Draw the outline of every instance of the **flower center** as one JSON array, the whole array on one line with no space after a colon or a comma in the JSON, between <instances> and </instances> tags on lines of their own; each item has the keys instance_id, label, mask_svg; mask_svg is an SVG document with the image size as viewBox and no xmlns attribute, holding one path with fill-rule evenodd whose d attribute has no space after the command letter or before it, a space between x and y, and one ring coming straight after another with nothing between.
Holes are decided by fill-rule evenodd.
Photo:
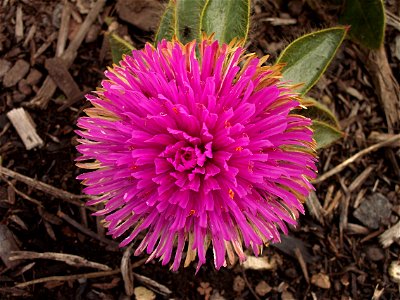
<instances>
[{"instance_id":1,"label":"flower center","mask_svg":"<svg viewBox=\"0 0 400 300\"><path fill-rule=\"evenodd\" d=\"M192 169L198 164L197 162L198 158L195 149L192 147L184 147L182 148L176 152L175 157L173 164L176 169L177 170L181 172Z\"/></svg>"}]
</instances>

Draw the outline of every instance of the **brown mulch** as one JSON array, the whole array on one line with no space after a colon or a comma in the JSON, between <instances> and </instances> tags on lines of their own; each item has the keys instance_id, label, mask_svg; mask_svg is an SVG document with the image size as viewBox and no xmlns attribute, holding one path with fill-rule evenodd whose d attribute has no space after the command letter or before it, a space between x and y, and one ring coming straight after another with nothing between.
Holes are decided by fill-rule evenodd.
<instances>
[{"instance_id":1,"label":"brown mulch","mask_svg":"<svg viewBox=\"0 0 400 300\"><path fill-rule=\"evenodd\" d=\"M120 7L108 0L80 45L72 64L59 64L57 39L62 26L63 1L27 0L4 0L0 6L0 162L3 167L29 177L31 181L16 177L14 173L0 176L0 258L0 299L128 299L133 288L142 287L155 291L156 298L198 299L373 299L400 299L398 284L392 281L388 272L389 264L400 260L399 240L384 248L379 238L382 233L400 221L400 152L398 143L383 147L367 154L338 173L316 185L315 203L320 203L313 215L309 210L300 219L300 223L281 244L267 247L263 255L268 263L261 271L253 267L236 265L229 269L214 270L210 252L209 261L195 276L195 265L172 272L157 262L144 263L145 256L129 256L131 250L119 249L105 234L99 219L90 215L90 210L78 206L82 201L80 184L75 178L79 172L74 161L77 156L75 126L77 119L87 105L82 95L98 86L111 59L104 33L107 29L106 20L111 16L119 24L118 32L129 37L138 49L153 38L153 31L165 1L131 1L151 4L128 8L128 1L119 1ZM323 174L369 146L389 138L383 133L398 134L400 123L390 130L385 111L380 103L381 96L363 49L347 39L325 74L309 94L327 105L335 112L345 134L343 139L319 153L319 173ZM288 43L306 32L335 25L340 8L333 4L319 4L326 1L298 0L288 1L254 0L251 30L248 49L260 55L271 54L271 63ZM44 145L28 151L6 115L11 109L23 107L37 126L32 126ZM67 39L65 51L77 35L80 26L93 8L94 0L70 1L71 17L66 31ZM385 47L388 63L395 80L400 83L400 61L396 54L396 38L400 40L400 31L389 25L386 30ZM58 79L57 88L47 105L40 107L33 102L49 74ZM76 255L80 258L38 259L34 253L22 260L8 260L12 250ZM149 14L156 23L127 18L124 9L137 9L136 14ZM395 15L400 15L400 1L386 1L386 8ZM293 19L296 25L272 25L270 18ZM52 276L59 276L50 281L23 286L18 284ZM38 180L50 186L38 185ZM73 276L88 273L96 275Z\"/></svg>"}]
</instances>

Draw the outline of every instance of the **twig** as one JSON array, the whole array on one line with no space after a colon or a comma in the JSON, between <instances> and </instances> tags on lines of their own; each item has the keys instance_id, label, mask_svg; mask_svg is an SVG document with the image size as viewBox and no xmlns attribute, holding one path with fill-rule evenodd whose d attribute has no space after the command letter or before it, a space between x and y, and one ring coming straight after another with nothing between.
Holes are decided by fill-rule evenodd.
<instances>
[{"instance_id":1,"label":"twig","mask_svg":"<svg viewBox=\"0 0 400 300\"><path fill-rule=\"evenodd\" d=\"M173 292L170 290L165 286L147 277L133 272L134 277L139 281L151 289L155 292L165 296L171 295L170 294Z\"/></svg>"},{"instance_id":2,"label":"twig","mask_svg":"<svg viewBox=\"0 0 400 300\"><path fill-rule=\"evenodd\" d=\"M7 122L6 124L0 133L0 137L4 135L10 127L11 125L11 123Z\"/></svg>"},{"instance_id":3,"label":"twig","mask_svg":"<svg viewBox=\"0 0 400 300\"><path fill-rule=\"evenodd\" d=\"M71 275L61 276L53 276L41 278L22 283L17 284L13 287L17 288L21 288L40 283L48 282L53 281L69 281L76 280L84 278L88 279L93 278L104 277L109 276L116 275L120 273L120 269L113 269L115 270L108 271L104 271L87 273ZM147 259L148 258L144 258L144 259L138 261L132 264L132 269L136 268L144 264Z\"/></svg>"},{"instance_id":4,"label":"twig","mask_svg":"<svg viewBox=\"0 0 400 300\"><path fill-rule=\"evenodd\" d=\"M293 25L297 23L297 19L289 18L281 18L269 17L267 18L262 18L260 19L261 23L263 21L269 22L274 26L278 26Z\"/></svg>"},{"instance_id":5,"label":"twig","mask_svg":"<svg viewBox=\"0 0 400 300\"><path fill-rule=\"evenodd\" d=\"M95 20L105 4L106 0L97 0L96 4L91 10L80 27L79 30L69 45L67 49L61 56L67 68L71 66L77 55L77 51L84 39L90 27ZM42 86L39 90L37 94L27 105L42 108L40 109L45 109L47 106L56 89L56 85L49 75L47 76Z\"/></svg>"},{"instance_id":6,"label":"twig","mask_svg":"<svg viewBox=\"0 0 400 300\"><path fill-rule=\"evenodd\" d=\"M254 299L258 300L262 300L260 298L254 290L250 284L248 280L244 269L242 267L242 272L243 278L248 288L254 297Z\"/></svg>"},{"instance_id":7,"label":"twig","mask_svg":"<svg viewBox=\"0 0 400 300\"><path fill-rule=\"evenodd\" d=\"M34 59L38 58L39 56L43 54L52 43L57 37L57 33L55 32L53 32L46 40L44 44L39 47L39 48L33 56Z\"/></svg>"},{"instance_id":8,"label":"twig","mask_svg":"<svg viewBox=\"0 0 400 300\"><path fill-rule=\"evenodd\" d=\"M340 203L340 208L339 227L339 244L341 249L343 249L344 242L344 233L348 223L348 214L350 199L350 193L345 192L345 196L344 199L345 200Z\"/></svg>"},{"instance_id":9,"label":"twig","mask_svg":"<svg viewBox=\"0 0 400 300\"><path fill-rule=\"evenodd\" d=\"M24 193L15 188L15 187L11 181L7 180L4 176L0 175L0 178L6 182L14 191L16 193L28 201L33 203L38 206L41 207L43 206L43 204L37 200L32 198Z\"/></svg>"},{"instance_id":10,"label":"twig","mask_svg":"<svg viewBox=\"0 0 400 300\"><path fill-rule=\"evenodd\" d=\"M294 252L302 270L304 276L307 283L310 283L310 281L308 272L306 263L301 252L299 248L296 247L294 251Z\"/></svg>"},{"instance_id":11,"label":"twig","mask_svg":"<svg viewBox=\"0 0 400 300\"><path fill-rule=\"evenodd\" d=\"M378 236L384 232L384 230L385 229L381 228L375 231L370 233L359 241L359 244L362 244L373 239L374 238Z\"/></svg>"},{"instance_id":12,"label":"twig","mask_svg":"<svg viewBox=\"0 0 400 300\"><path fill-rule=\"evenodd\" d=\"M392 13L388 10L386 10L386 20L388 25L392 26L398 30L399 32L400 30L400 17Z\"/></svg>"},{"instance_id":13,"label":"twig","mask_svg":"<svg viewBox=\"0 0 400 300\"><path fill-rule=\"evenodd\" d=\"M388 140L389 139L394 136L394 134L377 132L378 131L372 131L368 137L368 142L375 143L376 143ZM400 147L400 140L397 142L395 142L388 146L393 147Z\"/></svg>"},{"instance_id":14,"label":"twig","mask_svg":"<svg viewBox=\"0 0 400 300\"><path fill-rule=\"evenodd\" d=\"M133 283L134 283L130 259L132 252L133 243L130 246L126 248L122 257L121 262L121 273L124 283L124 287L126 295L131 296L134 294L134 287Z\"/></svg>"},{"instance_id":15,"label":"twig","mask_svg":"<svg viewBox=\"0 0 400 300\"><path fill-rule=\"evenodd\" d=\"M61 211L57 211L57 216L58 216L79 230L83 233L93 238L98 240L103 243L113 248L114 249L119 249L118 244L115 242L105 238L98 235L92 231L84 227L76 221L65 214Z\"/></svg>"},{"instance_id":16,"label":"twig","mask_svg":"<svg viewBox=\"0 0 400 300\"><path fill-rule=\"evenodd\" d=\"M392 143L398 141L396 140L400 140L400 134L398 134L385 141L376 144L362 150L335 167L322 175L313 181L314 184L320 183L324 181L328 178L340 172L346 168L346 167L365 155L369 153L377 150Z\"/></svg>"},{"instance_id":17,"label":"twig","mask_svg":"<svg viewBox=\"0 0 400 300\"><path fill-rule=\"evenodd\" d=\"M63 3L63 8L61 18L60 28L58 33L56 49L56 57L60 57L64 52L65 47L68 36L69 27L71 12L71 8L68 2L69 1L64 0Z\"/></svg>"},{"instance_id":18,"label":"twig","mask_svg":"<svg viewBox=\"0 0 400 300\"><path fill-rule=\"evenodd\" d=\"M60 189L54 187L50 185L21 174L1 166L0 167L0 174L11 177L28 185L33 188L49 194L57 198L65 200L65 201L80 207L85 207L89 210L96 211L95 208L86 206L84 205L86 204L79 199L88 198L87 196L83 195L76 195Z\"/></svg>"},{"instance_id":19,"label":"twig","mask_svg":"<svg viewBox=\"0 0 400 300\"><path fill-rule=\"evenodd\" d=\"M28 259L47 259L60 261L64 262L69 265L76 267L83 267L94 268L105 271L109 271L112 269L108 266L100 263L90 261L82 257L75 255L61 253L51 252L43 252L43 253L28 251L12 251L12 255L9 259L13 261L15 260Z\"/></svg>"},{"instance_id":20,"label":"twig","mask_svg":"<svg viewBox=\"0 0 400 300\"><path fill-rule=\"evenodd\" d=\"M28 32L24 42L23 44L23 48L26 48L27 47L29 42L31 41L35 34L37 29L36 24L33 24L30 28Z\"/></svg>"},{"instance_id":21,"label":"twig","mask_svg":"<svg viewBox=\"0 0 400 300\"><path fill-rule=\"evenodd\" d=\"M53 276L41 278L17 284L13 287L20 288L21 288L40 283L48 282L53 281L69 281L76 280L84 278L88 279L115 275L121 272L120 271L119 269L114 269L116 270L106 271L95 272L80 274L73 275L59 276Z\"/></svg>"}]
</instances>

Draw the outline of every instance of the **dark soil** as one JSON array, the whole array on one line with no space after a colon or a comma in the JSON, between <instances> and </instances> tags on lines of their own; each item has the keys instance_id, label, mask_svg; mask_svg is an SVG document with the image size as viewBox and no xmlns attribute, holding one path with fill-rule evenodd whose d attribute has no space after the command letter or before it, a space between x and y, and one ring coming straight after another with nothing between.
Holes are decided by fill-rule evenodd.
<instances>
[{"instance_id":1,"label":"dark soil","mask_svg":"<svg viewBox=\"0 0 400 300\"><path fill-rule=\"evenodd\" d=\"M195 276L195 264L174 273L157 262L141 263L132 271L147 277L168 288L173 293L168 296L157 294L157 298L196 299L356 299L382 299L400 299L398 284L390 280L388 268L391 263L399 260L400 245L396 242L386 249L379 243L379 235L400 220L400 153L398 147L385 147L368 154L338 174L316 185L316 194L322 206L322 218L316 219L308 211L300 219L300 223L280 245L272 245L262 254L275 263L269 270L248 270L239 265L218 271L214 270L211 252L207 263ZM51 35L58 32L62 1L28 0L9 0L0 5L0 161L3 167L77 195L81 194L81 184L74 178L80 173L73 160L77 157L75 128L77 119L88 105L82 97L60 113L59 108L66 100L59 88L45 110L27 106L43 83L48 73L44 65L46 59L54 57L57 39L53 40L42 54L34 55ZM96 219L89 212L61 199L53 194L46 193L4 175L0 180L0 224L6 225L14 235L20 250L75 254L88 260L104 264L114 269L119 268L124 249L111 251L105 244L86 235L56 214L60 211L101 237L105 234L96 225ZM325 74L308 95L321 100L333 110L340 121L345 135L343 139L319 153L319 174L324 173L375 142L368 138L372 132L387 133L388 128L385 114L378 100L378 92L360 54L360 47L347 39ZM13 288L16 284L44 277L89 273L98 270L74 267L55 260L25 260L9 268L0 263L0 299L127 299L121 274L112 275L98 278L40 283L23 288ZM317 1L287 1L253 0L252 27L247 49L260 55L271 54L271 64L287 44L304 33L338 24L339 5L321 4ZM106 67L112 63L104 33L107 29L105 17L113 17L120 24L119 31L129 35L138 49L153 38L153 32L144 30L120 19L113 1L109 1L94 24L102 31L93 30L91 40L83 42L69 71L81 91L98 87ZM44 143L43 147L27 150L5 114L16 107L25 107L36 124L36 130ZM369 228L353 215L358 205L380 193L390 202L389 217L379 221L377 228ZM1 70L8 62L11 67L20 59L27 61L31 72L34 68L42 74L41 78L31 84L25 82L28 74L21 77L15 85L7 87L3 85ZM385 49L396 81L400 82L400 60L394 56L395 39L400 33L388 25L386 32ZM88 0L71 3L78 20L71 18L70 33L72 38L79 24L78 19L86 16L84 11L80 12L78 4L96 2ZM22 7L24 31L23 39L17 40L15 33L17 7ZM273 26L267 19L276 17L296 19L295 25ZM399 1L386 1L387 9L396 15L400 13ZM14 191L12 184L19 191L43 204L43 210ZM292 250L299 247L309 279L305 277L299 258ZM272 288L264 295L258 291L263 280ZM31 26L37 26L32 40L24 44ZM136 278L133 286L151 287ZM357 178L367 168L371 169L365 178ZM132 265L144 258L131 256ZM361 182L352 186L356 178ZM346 224L341 234L340 225Z\"/></svg>"}]
</instances>

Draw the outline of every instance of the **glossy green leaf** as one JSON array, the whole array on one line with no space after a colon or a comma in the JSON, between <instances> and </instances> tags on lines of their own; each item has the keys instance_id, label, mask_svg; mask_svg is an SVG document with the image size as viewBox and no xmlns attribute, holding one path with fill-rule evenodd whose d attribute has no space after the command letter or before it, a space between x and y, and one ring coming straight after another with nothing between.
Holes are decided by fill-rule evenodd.
<instances>
[{"instance_id":1,"label":"glossy green leaf","mask_svg":"<svg viewBox=\"0 0 400 300\"><path fill-rule=\"evenodd\" d=\"M155 38L155 43L159 42L163 39L171 40L174 35L175 33L176 35L176 0L170 0L170 1L161 19L161 21L157 32Z\"/></svg>"},{"instance_id":2,"label":"glossy green leaf","mask_svg":"<svg viewBox=\"0 0 400 300\"><path fill-rule=\"evenodd\" d=\"M349 34L352 39L369 48L373 49L377 49L383 44L385 27L385 12L383 2L382 0L346 0L345 3L343 13L339 21L343 24L351 25Z\"/></svg>"},{"instance_id":3,"label":"glossy green leaf","mask_svg":"<svg viewBox=\"0 0 400 300\"><path fill-rule=\"evenodd\" d=\"M178 38L182 43L186 43L191 41L195 39L199 39L201 36L200 24L201 18L202 13L208 0L178 0L176 5L177 29L177 34Z\"/></svg>"},{"instance_id":4,"label":"glossy green leaf","mask_svg":"<svg viewBox=\"0 0 400 300\"><path fill-rule=\"evenodd\" d=\"M307 109L296 110L292 111L295 113L300 114L313 120L321 121L338 129L340 128L339 122L331 110L325 105L310 97L304 97L301 102L301 105L305 106Z\"/></svg>"},{"instance_id":5,"label":"glossy green leaf","mask_svg":"<svg viewBox=\"0 0 400 300\"><path fill-rule=\"evenodd\" d=\"M124 54L130 54L134 48L134 46L116 34L114 33L107 33L108 38L111 50L113 62L115 63L119 63L121 61L123 53Z\"/></svg>"},{"instance_id":6,"label":"glossy green leaf","mask_svg":"<svg viewBox=\"0 0 400 300\"><path fill-rule=\"evenodd\" d=\"M317 149L325 148L338 140L343 136L342 132L338 129L333 127L326 123L319 121L313 120L312 129L314 130L314 134L313 137L317 143Z\"/></svg>"},{"instance_id":7,"label":"glossy green leaf","mask_svg":"<svg viewBox=\"0 0 400 300\"><path fill-rule=\"evenodd\" d=\"M347 27L334 27L305 35L297 39L288 46L281 54L276 63L284 63L285 65L282 71L284 80L289 81L294 84L303 83L303 85L297 90L304 95L318 80L324 72L334 56L338 48L346 35Z\"/></svg>"},{"instance_id":8,"label":"glossy green leaf","mask_svg":"<svg viewBox=\"0 0 400 300\"><path fill-rule=\"evenodd\" d=\"M246 39L248 34L249 28L250 0L209 0L205 7L201 20L202 30L208 34L215 33L215 38L221 43L229 43L234 37Z\"/></svg>"}]
</instances>

